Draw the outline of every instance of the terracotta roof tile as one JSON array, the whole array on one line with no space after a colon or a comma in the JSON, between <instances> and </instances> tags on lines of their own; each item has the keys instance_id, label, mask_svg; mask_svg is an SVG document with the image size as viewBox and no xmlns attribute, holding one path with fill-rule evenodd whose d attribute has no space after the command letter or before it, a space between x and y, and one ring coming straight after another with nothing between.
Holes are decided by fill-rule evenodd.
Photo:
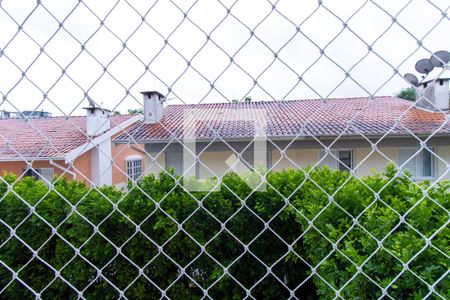
<instances>
[{"instance_id":1,"label":"terracotta roof tile","mask_svg":"<svg viewBox=\"0 0 450 300\"><path fill-rule=\"evenodd\" d=\"M130 140L130 134L135 141L172 141L172 133L178 138L182 138L187 134L194 134L199 139L213 139L216 134L225 139L242 138L252 138L255 133L255 123L265 127L267 136L272 138L302 136L314 136L318 137L344 135L349 136L362 134L367 136L382 135L392 129L392 134L409 134L408 130L418 134L429 134L437 130L441 134L450 134L450 125L448 121L448 115L441 112L431 112L416 108L411 108L412 102L394 97L376 97L375 99L363 98L319 99L307 100L267 101L244 103L226 103L182 105L169 105L165 107L164 117L159 123L153 124L138 123L131 127L128 134L123 134L116 138L115 142L126 142ZM191 112L195 116L190 119ZM397 125L396 118L400 121ZM352 120L351 125L347 122Z\"/></svg>"},{"instance_id":2,"label":"terracotta roof tile","mask_svg":"<svg viewBox=\"0 0 450 300\"><path fill-rule=\"evenodd\" d=\"M59 117L28 119L8 119L0 120L0 159L10 159L33 158L37 157L42 158L61 158L77 147L89 141L86 135L86 117L80 116L74 116L72 117ZM111 117L111 128L117 126L133 116L122 115Z\"/></svg>"}]
</instances>

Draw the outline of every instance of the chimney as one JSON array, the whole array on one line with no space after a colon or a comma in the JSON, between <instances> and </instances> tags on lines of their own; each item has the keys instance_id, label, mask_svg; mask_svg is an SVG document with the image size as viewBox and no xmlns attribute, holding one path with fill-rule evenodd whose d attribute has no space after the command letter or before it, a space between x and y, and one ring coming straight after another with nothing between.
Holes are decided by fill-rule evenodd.
<instances>
[{"instance_id":1,"label":"chimney","mask_svg":"<svg viewBox=\"0 0 450 300\"><path fill-rule=\"evenodd\" d=\"M164 112L163 103L165 99L164 95L163 95L157 91L147 91L145 92L141 92L144 96L144 122L151 124L159 122L163 117Z\"/></svg>"},{"instance_id":2,"label":"chimney","mask_svg":"<svg viewBox=\"0 0 450 300\"><path fill-rule=\"evenodd\" d=\"M416 100L417 106L428 110L437 111L450 111L450 91L449 86L450 78L437 78L437 79L424 82L418 84L416 88L417 90L416 96Z\"/></svg>"},{"instance_id":3,"label":"chimney","mask_svg":"<svg viewBox=\"0 0 450 300\"><path fill-rule=\"evenodd\" d=\"M110 129L110 115L111 111L98 107L94 107L90 106L92 107L83 108L87 110L87 136L96 136L101 134L105 132Z\"/></svg>"}]
</instances>

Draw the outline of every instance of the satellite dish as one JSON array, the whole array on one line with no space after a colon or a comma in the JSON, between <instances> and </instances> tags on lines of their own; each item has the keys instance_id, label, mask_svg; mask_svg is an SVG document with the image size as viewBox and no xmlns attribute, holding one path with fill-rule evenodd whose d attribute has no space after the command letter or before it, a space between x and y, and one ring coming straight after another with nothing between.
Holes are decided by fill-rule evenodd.
<instances>
[{"instance_id":1,"label":"satellite dish","mask_svg":"<svg viewBox=\"0 0 450 300\"><path fill-rule=\"evenodd\" d=\"M450 52L441 50L443 51L438 51L434 53L433 54L430 59L431 64L435 67L442 67L450 61Z\"/></svg>"},{"instance_id":2,"label":"satellite dish","mask_svg":"<svg viewBox=\"0 0 450 300\"><path fill-rule=\"evenodd\" d=\"M413 74L409 73L406 73L404 76L405 80L406 80L411 84L415 86L417 86L419 82L418 78Z\"/></svg>"},{"instance_id":3,"label":"satellite dish","mask_svg":"<svg viewBox=\"0 0 450 300\"><path fill-rule=\"evenodd\" d=\"M89 96L87 96L87 99L91 107L94 108L96 107L96 104L93 99Z\"/></svg>"},{"instance_id":4,"label":"satellite dish","mask_svg":"<svg viewBox=\"0 0 450 300\"><path fill-rule=\"evenodd\" d=\"M434 66L430 61L430 59L422 59L416 62L415 68L418 73L427 74L431 72L434 68Z\"/></svg>"}]
</instances>

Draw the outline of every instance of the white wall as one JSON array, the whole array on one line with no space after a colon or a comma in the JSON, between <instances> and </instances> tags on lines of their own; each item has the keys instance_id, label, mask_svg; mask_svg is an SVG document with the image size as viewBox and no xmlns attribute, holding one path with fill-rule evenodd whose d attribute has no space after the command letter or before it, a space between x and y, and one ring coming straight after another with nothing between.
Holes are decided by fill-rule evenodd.
<instances>
[{"instance_id":1,"label":"white wall","mask_svg":"<svg viewBox=\"0 0 450 300\"><path fill-rule=\"evenodd\" d=\"M93 183L98 186L103 185L112 185L112 176L111 153L111 139L107 139L95 147L91 151L91 175Z\"/></svg>"}]
</instances>

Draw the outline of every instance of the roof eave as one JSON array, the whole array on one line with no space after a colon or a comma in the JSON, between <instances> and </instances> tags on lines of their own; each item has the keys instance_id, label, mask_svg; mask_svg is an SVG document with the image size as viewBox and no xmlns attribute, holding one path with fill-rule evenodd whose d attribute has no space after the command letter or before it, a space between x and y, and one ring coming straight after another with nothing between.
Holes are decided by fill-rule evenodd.
<instances>
[{"instance_id":1,"label":"roof eave","mask_svg":"<svg viewBox=\"0 0 450 300\"><path fill-rule=\"evenodd\" d=\"M183 141L183 138L179 138L175 139L144 139L114 140L113 143L118 144L155 144L176 142L178 140ZM314 138L310 135L308 136L267 136L267 139L274 141L284 141L288 140L290 141L294 139L298 140L317 139L336 139L339 135L323 135L319 136L315 135ZM250 141L254 139L254 137L245 137L241 138L199 138L195 140L198 142L210 142L214 140L220 141L223 140L229 142ZM363 138L363 136L370 139L373 138L381 138L385 136L385 134L355 134L351 135L344 135L339 137L339 139L348 139ZM405 134L391 134L387 136L390 138L405 138L414 137L407 133ZM450 132L448 133L439 133L433 134L433 137L450 137ZM417 133L416 136L419 137L428 137L433 133Z\"/></svg>"},{"instance_id":2,"label":"roof eave","mask_svg":"<svg viewBox=\"0 0 450 300\"><path fill-rule=\"evenodd\" d=\"M66 163L73 162L77 158L88 151L95 147L104 141L109 138L137 122L142 121L142 117L140 114L129 119L114 127L105 133L98 136L94 138L89 142L83 144L83 145L79 146L65 155L64 159Z\"/></svg>"},{"instance_id":3,"label":"roof eave","mask_svg":"<svg viewBox=\"0 0 450 300\"><path fill-rule=\"evenodd\" d=\"M50 160L59 161L64 161L65 159L65 157L19 157L17 158L0 158L0 162L9 162L28 161L52 161Z\"/></svg>"}]
</instances>

